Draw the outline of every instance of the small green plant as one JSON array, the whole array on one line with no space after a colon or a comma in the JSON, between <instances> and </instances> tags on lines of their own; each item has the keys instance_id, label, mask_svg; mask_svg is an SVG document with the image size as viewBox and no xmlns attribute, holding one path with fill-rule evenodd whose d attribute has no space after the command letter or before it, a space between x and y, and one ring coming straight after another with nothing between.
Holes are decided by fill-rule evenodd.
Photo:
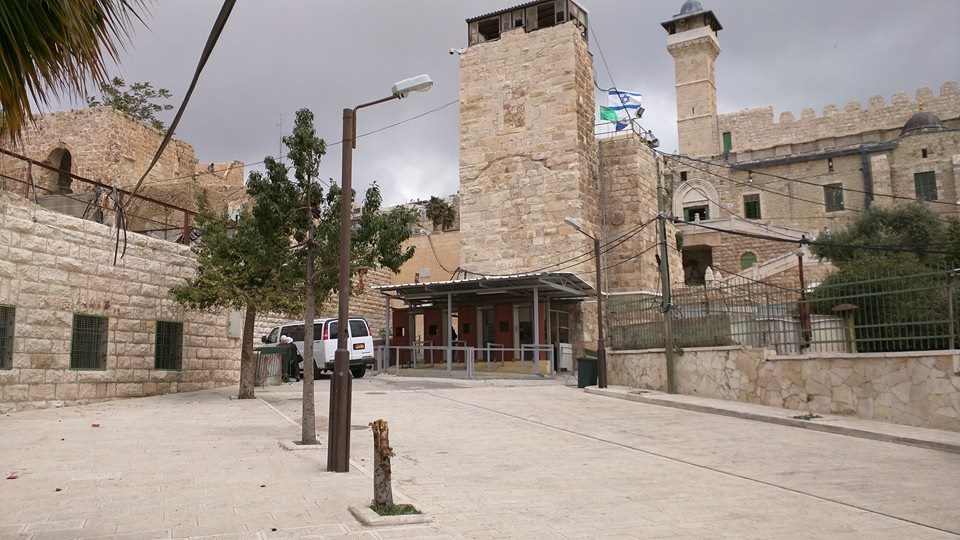
<instances>
[{"instance_id":1,"label":"small green plant","mask_svg":"<svg viewBox=\"0 0 960 540\"><path fill-rule=\"evenodd\" d=\"M822 417L813 413L807 412L809 413L806 413L801 415L797 415L792 417L794 419L805 420L809 421L815 419L822 418Z\"/></svg>"},{"instance_id":2,"label":"small green plant","mask_svg":"<svg viewBox=\"0 0 960 540\"><path fill-rule=\"evenodd\" d=\"M379 506L371 503L370 508L375 511L378 515L383 516L412 515L420 514L423 513L411 504L401 504L390 506Z\"/></svg>"}]
</instances>

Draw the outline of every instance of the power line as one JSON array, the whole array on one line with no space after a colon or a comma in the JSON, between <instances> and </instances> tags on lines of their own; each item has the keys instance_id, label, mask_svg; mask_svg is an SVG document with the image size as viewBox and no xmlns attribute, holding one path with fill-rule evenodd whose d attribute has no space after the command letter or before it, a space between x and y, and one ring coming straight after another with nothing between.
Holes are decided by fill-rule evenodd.
<instances>
[{"instance_id":1,"label":"power line","mask_svg":"<svg viewBox=\"0 0 960 540\"><path fill-rule=\"evenodd\" d=\"M929 254L952 255L952 252L933 250L921 250L898 246L877 246L835 243L831 242L823 242L809 239L805 236L798 240L781 238L757 233L751 233L743 231L733 231L710 226L697 221L692 222L683 222L695 226L718 232L770 241L795 244L828 247L851 249L858 249L889 252L904 252L922 254ZM674 222L682 222L674 217Z\"/></svg>"},{"instance_id":2,"label":"power line","mask_svg":"<svg viewBox=\"0 0 960 540\"><path fill-rule=\"evenodd\" d=\"M143 182L159 160L170 141L184 113L201 74L219 38L237 0L225 0L211 30L190 84L182 100L179 108L173 120L167 130L152 160L132 190L132 194L136 195ZM117 261L118 255L125 255L127 245L126 232L126 221L124 214L123 204L118 200L116 216L116 226L118 230L114 253L114 265ZM122 227L123 231L123 250L120 252L120 236L119 231Z\"/></svg>"},{"instance_id":3,"label":"power line","mask_svg":"<svg viewBox=\"0 0 960 540\"><path fill-rule=\"evenodd\" d=\"M822 201L815 201L783 193L765 188L761 185L740 181L703 168L694 166L687 163L686 166L721 179L727 180L735 184L770 193L779 196L812 204L819 206L823 204ZM673 154L654 149L656 153L680 163L684 160L699 162L703 160L698 160L685 156ZM862 209L846 208L848 210L860 213Z\"/></svg>"}]
</instances>

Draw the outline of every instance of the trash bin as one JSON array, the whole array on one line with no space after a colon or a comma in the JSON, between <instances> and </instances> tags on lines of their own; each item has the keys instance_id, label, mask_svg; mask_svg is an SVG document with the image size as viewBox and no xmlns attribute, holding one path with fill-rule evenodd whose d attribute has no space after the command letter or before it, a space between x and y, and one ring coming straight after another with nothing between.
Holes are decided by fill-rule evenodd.
<instances>
[{"instance_id":1,"label":"trash bin","mask_svg":"<svg viewBox=\"0 0 960 540\"><path fill-rule=\"evenodd\" d=\"M585 388L588 386L596 386L598 383L598 366L596 358L580 357L577 362L577 372L578 388Z\"/></svg>"}]
</instances>

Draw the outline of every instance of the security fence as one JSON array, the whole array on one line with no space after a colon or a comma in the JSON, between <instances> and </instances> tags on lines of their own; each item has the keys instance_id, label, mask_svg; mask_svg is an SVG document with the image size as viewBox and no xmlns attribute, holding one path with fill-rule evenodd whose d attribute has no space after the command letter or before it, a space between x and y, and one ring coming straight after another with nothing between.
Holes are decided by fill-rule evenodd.
<instances>
[{"instance_id":1,"label":"security fence","mask_svg":"<svg viewBox=\"0 0 960 540\"><path fill-rule=\"evenodd\" d=\"M729 283L685 288L674 292L670 310L675 348L733 345L773 348L780 354L800 354L824 352L886 352L955 349L958 324L956 309L958 297L955 270L933 270L905 275L883 275L882 271L867 279L856 281L829 280L803 291L766 282L736 277ZM664 347L664 313L660 296L649 293L610 295L607 305L611 348L622 350Z\"/></svg>"}]
</instances>

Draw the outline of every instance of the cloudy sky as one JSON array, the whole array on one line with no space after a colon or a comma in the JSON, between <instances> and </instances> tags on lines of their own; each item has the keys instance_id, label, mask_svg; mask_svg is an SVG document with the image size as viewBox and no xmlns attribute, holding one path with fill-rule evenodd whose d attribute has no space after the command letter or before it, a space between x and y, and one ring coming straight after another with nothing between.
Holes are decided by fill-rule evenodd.
<instances>
[{"instance_id":1,"label":"cloudy sky","mask_svg":"<svg viewBox=\"0 0 960 540\"><path fill-rule=\"evenodd\" d=\"M362 134L423 113L457 100L458 60L447 51L466 44L465 18L514 5L519 0L269 0L239 0L205 70L176 135L193 144L201 161L261 161L265 155L276 155L281 127L288 132L296 109L306 106L316 112L318 133L330 143L340 140L342 108L387 95L394 81L426 72L436 81L432 91L361 112L358 129ZM929 85L936 93L942 82L960 79L960 50L955 33L960 26L960 0L702 0L722 22L717 79L720 111L729 112L748 107L772 105L776 114L834 103L841 107L855 98L865 105L870 95L907 91L912 99L916 88ZM581 0L590 12L591 44L599 85L608 87L612 79L620 89L643 92L646 110L643 123L660 138L664 151L676 150L673 60L665 49L666 34L659 24L679 11L682 0ZM457 107L455 103L423 117L360 139L354 160L354 180L360 186L378 180L388 204L453 193L458 185ZM129 81L149 81L173 91L177 103L185 90L221 3L215 0L157 0L144 28L139 26L116 72ZM330 148L320 174L338 180L340 168L339 146ZM601 47L609 67L609 75L600 59Z\"/></svg>"}]
</instances>

